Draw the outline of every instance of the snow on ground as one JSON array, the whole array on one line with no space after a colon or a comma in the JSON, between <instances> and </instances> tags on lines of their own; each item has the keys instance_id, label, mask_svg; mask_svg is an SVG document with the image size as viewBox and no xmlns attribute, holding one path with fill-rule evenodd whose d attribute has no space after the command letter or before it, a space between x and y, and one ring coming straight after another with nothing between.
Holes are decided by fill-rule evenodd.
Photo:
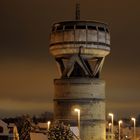
<instances>
[{"instance_id":1,"label":"snow on ground","mask_svg":"<svg viewBox=\"0 0 140 140\"><path fill-rule=\"evenodd\" d=\"M32 133L34 132L30 133L30 136L31 140L48 140L47 135L42 133Z\"/></svg>"}]
</instances>

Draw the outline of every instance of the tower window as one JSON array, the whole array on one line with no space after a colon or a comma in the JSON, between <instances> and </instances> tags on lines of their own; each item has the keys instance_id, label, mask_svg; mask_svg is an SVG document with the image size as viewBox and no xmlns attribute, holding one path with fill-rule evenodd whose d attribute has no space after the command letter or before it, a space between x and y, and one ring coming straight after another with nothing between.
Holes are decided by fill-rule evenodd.
<instances>
[{"instance_id":1,"label":"tower window","mask_svg":"<svg viewBox=\"0 0 140 140\"><path fill-rule=\"evenodd\" d=\"M86 29L86 26L84 25L78 25L77 24L76 29Z\"/></svg>"},{"instance_id":2,"label":"tower window","mask_svg":"<svg viewBox=\"0 0 140 140\"><path fill-rule=\"evenodd\" d=\"M97 30L96 27L97 26L88 26L88 29L91 30Z\"/></svg>"},{"instance_id":3,"label":"tower window","mask_svg":"<svg viewBox=\"0 0 140 140\"><path fill-rule=\"evenodd\" d=\"M74 26L70 25L66 26L65 25L65 30L69 30L74 29Z\"/></svg>"},{"instance_id":4,"label":"tower window","mask_svg":"<svg viewBox=\"0 0 140 140\"><path fill-rule=\"evenodd\" d=\"M109 33L109 31L110 30L106 29L106 32Z\"/></svg>"},{"instance_id":5,"label":"tower window","mask_svg":"<svg viewBox=\"0 0 140 140\"><path fill-rule=\"evenodd\" d=\"M54 26L52 29L52 32L56 30L56 28Z\"/></svg>"},{"instance_id":6,"label":"tower window","mask_svg":"<svg viewBox=\"0 0 140 140\"><path fill-rule=\"evenodd\" d=\"M106 30L102 27L98 27L98 30L100 31L104 31Z\"/></svg>"},{"instance_id":7,"label":"tower window","mask_svg":"<svg viewBox=\"0 0 140 140\"><path fill-rule=\"evenodd\" d=\"M63 30L63 26L59 26L58 25L57 30Z\"/></svg>"}]
</instances>

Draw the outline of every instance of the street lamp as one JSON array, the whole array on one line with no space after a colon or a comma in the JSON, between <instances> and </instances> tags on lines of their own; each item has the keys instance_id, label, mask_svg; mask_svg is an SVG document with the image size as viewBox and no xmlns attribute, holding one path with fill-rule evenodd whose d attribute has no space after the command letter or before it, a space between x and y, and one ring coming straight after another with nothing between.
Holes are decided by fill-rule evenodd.
<instances>
[{"instance_id":1,"label":"street lamp","mask_svg":"<svg viewBox=\"0 0 140 140\"><path fill-rule=\"evenodd\" d=\"M78 113L78 123L79 135L79 140L80 138L80 109L76 108L73 110Z\"/></svg>"},{"instance_id":2,"label":"street lamp","mask_svg":"<svg viewBox=\"0 0 140 140\"><path fill-rule=\"evenodd\" d=\"M119 140L121 139L120 134L120 127L122 123L122 120L120 120L118 121L119 127Z\"/></svg>"},{"instance_id":3,"label":"street lamp","mask_svg":"<svg viewBox=\"0 0 140 140\"><path fill-rule=\"evenodd\" d=\"M49 120L47 123L48 131L50 128L50 126L51 122Z\"/></svg>"},{"instance_id":4,"label":"street lamp","mask_svg":"<svg viewBox=\"0 0 140 140\"><path fill-rule=\"evenodd\" d=\"M113 122L114 118L114 114L112 113L107 114L111 117L112 125L111 134L112 132L112 137L114 137L114 132L113 128L114 122L113 124L114 120Z\"/></svg>"},{"instance_id":5,"label":"street lamp","mask_svg":"<svg viewBox=\"0 0 140 140\"><path fill-rule=\"evenodd\" d=\"M134 125L134 129L133 136L134 140L136 139L136 119L135 118L131 118L132 122L133 120Z\"/></svg>"}]
</instances>

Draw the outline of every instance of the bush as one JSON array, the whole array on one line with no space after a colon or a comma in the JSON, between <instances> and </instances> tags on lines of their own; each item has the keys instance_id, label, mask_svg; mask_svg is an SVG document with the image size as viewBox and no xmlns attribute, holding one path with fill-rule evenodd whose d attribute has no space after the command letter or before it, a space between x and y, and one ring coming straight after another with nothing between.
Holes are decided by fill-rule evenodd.
<instances>
[{"instance_id":1,"label":"bush","mask_svg":"<svg viewBox=\"0 0 140 140\"><path fill-rule=\"evenodd\" d=\"M57 121L58 122L54 122L56 123L51 124L50 128L48 132L48 139L51 140L73 140L74 138L73 133L70 129L70 125L67 126L62 123L61 123Z\"/></svg>"}]
</instances>

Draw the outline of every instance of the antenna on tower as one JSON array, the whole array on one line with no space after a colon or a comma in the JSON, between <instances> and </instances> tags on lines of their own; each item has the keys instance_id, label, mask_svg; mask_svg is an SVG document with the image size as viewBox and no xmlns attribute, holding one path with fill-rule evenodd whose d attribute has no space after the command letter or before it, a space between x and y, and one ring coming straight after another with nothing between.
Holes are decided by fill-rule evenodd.
<instances>
[{"instance_id":1,"label":"antenna on tower","mask_svg":"<svg viewBox=\"0 0 140 140\"><path fill-rule=\"evenodd\" d=\"M75 16L76 20L80 20L80 0L76 0L76 7Z\"/></svg>"}]
</instances>

